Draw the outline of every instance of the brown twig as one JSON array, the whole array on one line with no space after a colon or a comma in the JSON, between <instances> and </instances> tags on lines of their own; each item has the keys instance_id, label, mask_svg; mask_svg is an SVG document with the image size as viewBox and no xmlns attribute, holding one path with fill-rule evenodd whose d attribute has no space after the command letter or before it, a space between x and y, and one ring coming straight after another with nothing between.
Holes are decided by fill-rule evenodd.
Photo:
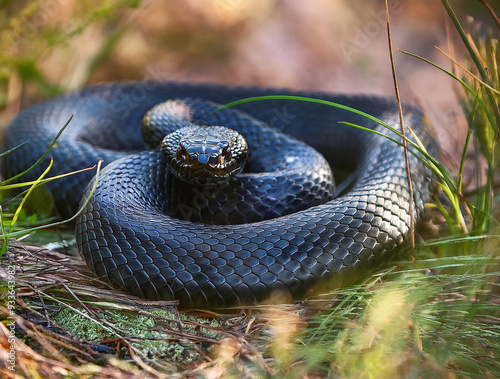
<instances>
[{"instance_id":1,"label":"brown twig","mask_svg":"<svg viewBox=\"0 0 500 379\"><path fill-rule=\"evenodd\" d=\"M79 305L89 313L90 316L91 314L94 318L98 319L98 315L91 309L84 304L78 297L65 283L61 283L61 284L65 289Z\"/></svg>"},{"instance_id":2,"label":"brown twig","mask_svg":"<svg viewBox=\"0 0 500 379\"><path fill-rule=\"evenodd\" d=\"M138 366L147 372L154 377L163 378L167 378L167 375L161 373L145 363L140 357L136 355L131 344L126 340L122 338L121 342L127 346L130 355L136 364Z\"/></svg>"},{"instance_id":3,"label":"brown twig","mask_svg":"<svg viewBox=\"0 0 500 379\"><path fill-rule=\"evenodd\" d=\"M174 307L174 311L175 319L177 325L180 333L183 334L184 334L183 328L182 326L182 322L181 322L177 307Z\"/></svg>"},{"instance_id":4,"label":"brown twig","mask_svg":"<svg viewBox=\"0 0 500 379\"><path fill-rule=\"evenodd\" d=\"M404 119L396 73L392 43L391 34L389 9L388 4L388 0L385 0L387 28L389 51L396 98L397 99L399 116L401 129L405 160L408 183L408 189L410 201L409 211L410 217L410 235L411 245L414 250L415 246L414 221L413 196L413 192L407 145Z\"/></svg>"}]
</instances>

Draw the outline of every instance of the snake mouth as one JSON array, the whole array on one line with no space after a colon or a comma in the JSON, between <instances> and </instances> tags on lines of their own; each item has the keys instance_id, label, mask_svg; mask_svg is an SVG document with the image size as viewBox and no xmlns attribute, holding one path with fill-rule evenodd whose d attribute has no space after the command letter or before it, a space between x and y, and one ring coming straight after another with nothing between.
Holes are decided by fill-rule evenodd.
<instances>
[{"instance_id":1,"label":"snake mouth","mask_svg":"<svg viewBox=\"0 0 500 379\"><path fill-rule=\"evenodd\" d=\"M192 167L190 172L189 178L183 177L179 179L186 181L195 185L205 186L212 185L216 185L221 184L229 180L233 173L227 173L222 170L215 170L211 168L203 167L196 168Z\"/></svg>"}]
</instances>

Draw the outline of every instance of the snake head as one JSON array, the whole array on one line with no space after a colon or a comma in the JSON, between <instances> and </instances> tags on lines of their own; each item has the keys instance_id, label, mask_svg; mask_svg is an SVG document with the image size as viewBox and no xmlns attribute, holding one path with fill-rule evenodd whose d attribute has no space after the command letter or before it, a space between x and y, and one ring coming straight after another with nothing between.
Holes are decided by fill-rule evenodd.
<instances>
[{"instance_id":1,"label":"snake head","mask_svg":"<svg viewBox=\"0 0 500 379\"><path fill-rule=\"evenodd\" d=\"M166 136L162 142L161 149L166 161L174 175L181 180L194 185L213 185L222 183L242 170L248 154L247 143L240 134L228 128L217 126L193 126L182 128Z\"/></svg>"}]
</instances>

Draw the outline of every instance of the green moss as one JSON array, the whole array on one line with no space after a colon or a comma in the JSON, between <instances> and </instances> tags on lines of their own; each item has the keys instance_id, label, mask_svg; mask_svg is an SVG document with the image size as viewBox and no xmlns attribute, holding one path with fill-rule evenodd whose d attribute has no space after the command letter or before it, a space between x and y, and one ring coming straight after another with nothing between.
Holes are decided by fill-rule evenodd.
<instances>
[{"instance_id":1,"label":"green moss","mask_svg":"<svg viewBox=\"0 0 500 379\"><path fill-rule=\"evenodd\" d=\"M77 338L83 339L89 342L96 342L117 337L119 335L125 338L145 357L157 359L165 359L174 364L187 364L198 357L192 342L185 338L179 338L176 333L169 333L168 330L178 331L176 323L168 320L175 320L175 314L168 310L155 309L150 311L151 315L133 314L129 312L105 311L97 311L98 322L83 316L89 314L85 311L81 311L84 315L80 314L69 308L65 308L50 316L52 320ZM209 326L218 326L216 321L196 318L182 314L180 314L184 333L203 336L209 338L218 339L222 337L221 333L187 324L183 321L199 322ZM108 323L114 325L113 329L107 327Z\"/></svg>"}]
</instances>

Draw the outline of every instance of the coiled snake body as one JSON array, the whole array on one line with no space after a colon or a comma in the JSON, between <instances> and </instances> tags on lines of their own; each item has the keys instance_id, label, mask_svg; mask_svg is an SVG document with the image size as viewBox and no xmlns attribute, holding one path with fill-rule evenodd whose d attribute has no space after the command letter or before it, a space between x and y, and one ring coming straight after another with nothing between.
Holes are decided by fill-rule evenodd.
<instances>
[{"instance_id":1,"label":"coiled snake body","mask_svg":"<svg viewBox=\"0 0 500 379\"><path fill-rule=\"evenodd\" d=\"M6 135L6 146L10 148L28 140L27 144L7 156L4 162L5 176L12 176L27 168L39 158L71 114L75 116L50 153L54 159L52 173L57 174L91 166L101 159L109 165L102 171L98 186L76 226L78 248L87 263L97 275L107 277L111 283L136 295L152 299L176 299L184 306L219 307L260 302L274 292L285 292L295 296L303 296L317 284L348 279L388 261L408 236L410 221L410 202L403 149L395 143L377 135L338 123L343 120L388 133L373 122L349 112L320 104L286 100L269 100L240 104L237 109L312 146L323 155L334 169L352 171L356 177L350 189L332 200L329 170L284 185L296 172L281 171L280 181L269 175L263 179L255 173L242 174L236 191L225 189L215 195L209 194L201 209L197 204L198 190L179 189L158 150L148 150L140 134L141 119L148 110L167 99L192 98L208 100L222 104L248 97L264 95L300 95L328 100L364 111L398 128L397 106L394 101L382 97L334 95L314 92L294 92L276 89L242 88L174 83L138 82L95 86L33 106L21 112L11 124ZM74 213L93 174L85 172L47 184L59 213L65 217ZM410 153L410 161L414 193L415 219L419 217L430 192L431 175L423 164ZM421 112L413 106L405 105L405 120L417 134L431 155L437 154L437 146ZM168 197L172 192L189 202L187 220L172 217ZM274 149L271 139L274 131L268 127L266 133L259 131L249 139L267 143L265 150ZM286 161L296 160L295 148L270 154ZM42 162L23 179L36 179L48 165ZM310 171L306 160L296 171ZM273 173L283 169L276 162ZM257 159L249 171L261 165ZM244 175L252 177L258 182L249 182ZM268 186L270 180L277 182L277 187ZM308 194L314 186L316 195Z\"/></svg>"}]
</instances>

